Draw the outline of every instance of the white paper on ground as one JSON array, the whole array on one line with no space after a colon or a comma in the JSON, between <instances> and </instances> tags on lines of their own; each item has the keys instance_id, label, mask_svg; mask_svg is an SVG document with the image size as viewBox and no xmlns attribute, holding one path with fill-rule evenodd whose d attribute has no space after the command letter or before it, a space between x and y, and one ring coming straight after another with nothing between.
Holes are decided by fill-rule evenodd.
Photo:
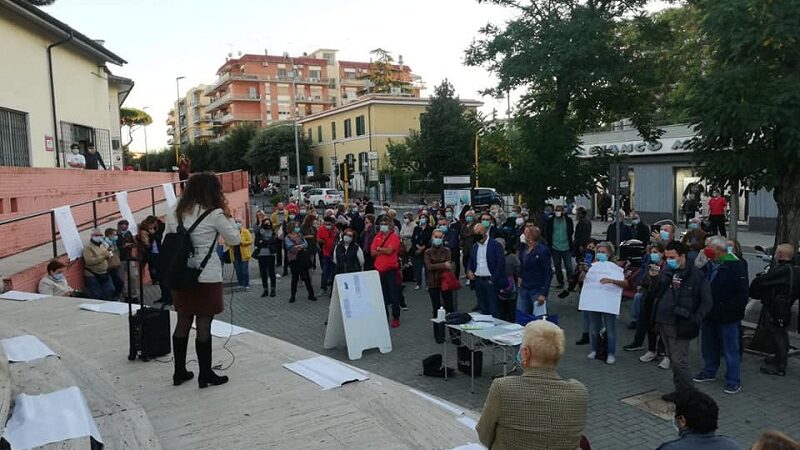
<instances>
[{"instance_id":1,"label":"white paper on ground","mask_svg":"<svg viewBox=\"0 0 800 450\"><path fill-rule=\"evenodd\" d=\"M225 338L245 333L252 332L252 330L241 327L222 321L218 320L213 320L211 326L211 334L216 337ZM191 327L196 328L194 324Z\"/></svg>"},{"instance_id":2,"label":"white paper on ground","mask_svg":"<svg viewBox=\"0 0 800 450\"><path fill-rule=\"evenodd\" d=\"M88 303L80 304L79 308L83 310L119 315L125 315L129 312L127 303L115 302L105 302L101 303ZM133 304L130 308L134 314L141 306L137 304Z\"/></svg>"},{"instance_id":3,"label":"white paper on ground","mask_svg":"<svg viewBox=\"0 0 800 450\"><path fill-rule=\"evenodd\" d=\"M320 386L325 390L339 387L349 382L366 380L368 378L364 372L356 370L350 366L341 363L325 356L319 356L291 363L283 364L283 367L315 383Z\"/></svg>"},{"instance_id":4,"label":"white paper on ground","mask_svg":"<svg viewBox=\"0 0 800 450\"><path fill-rule=\"evenodd\" d=\"M50 296L41 294L19 291L15 291L13 290L0 294L0 298L8 300L21 301L37 300Z\"/></svg>"},{"instance_id":5,"label":"white paper on ground","mask_svg":"<svg viewBox=\"0 0 800 450\"><path fill-rule=\"evenodd\" d=\"M452 449L450 450L487 450L485 449L487 448L480 444L473 443L469 443Z\"/></svg>"},{"instance_id":6,"label":"white paper on ground","mask_svg":"<svg viewBox=\"0 0 800 450\"><path fill-rule=\"evenodd\" d=\"M167 205L169 208L173 208L177 204L177 200L173 185L170 183L163 183L162 187Z\"/></svg>"},{"instance_id":7,"label":"white paper on ground","mask_svg":"<svg viewBox=\"0 0 800 450\"><path fill-rule=\"evenodd\" d=\"M464 415L465 411L445 401L429 395L417 390L413 389L408 389L413 393L421 397L454 414L459 416Z\"/></svg>"},{"instance_id":8,"label":"white paper on ground","mask_svg":"<svg viewBox=\"0 0 800 450\"><path fill-rule=\"evenodd\" d=\"M103 442L84 396L78 387L73 386L66 389L42 395L31 395L21 394L16 397L14 409L5 429L3 436L13 449L28 449L52 443L89 436L93 437L96 441Z\"/></svg>"},{"instance_id":9,"label":"white paper on ground","mask_svg":"<svg viewBox=\"0 0 800 450\"><path fill-rule=\"evenodd\" d=\"M128 195L127 191L116 192L116 198L121 216L129 222L129 231L135 236L138 232L138 228L134 217L129 205L128 200Z\"/></svg>"},{"instance_id":10,"label":"white paper on ground","mask_svg":"<svg viewBox=\"0 0 800 450\"><path fill-rule=\"evenodd\" d=\"M28 335L22 335L14 337L0 340L7 357L10 362L25 362L47 357L51 355L59 356L54 352L36 336Z\"/></svg>"},{"instance_id":11,"label":"white paper on ground","mask_svg":"<svg viewBox=\"0 0 800 450\"><path fill-rule=\"evenodd\" d=\"M54 216L62 242L65 248L70 261L75 260L82 256L83 246L74 218L71 212L70 206L64 206L53 209Z\"/></svg>"}]
</instances>

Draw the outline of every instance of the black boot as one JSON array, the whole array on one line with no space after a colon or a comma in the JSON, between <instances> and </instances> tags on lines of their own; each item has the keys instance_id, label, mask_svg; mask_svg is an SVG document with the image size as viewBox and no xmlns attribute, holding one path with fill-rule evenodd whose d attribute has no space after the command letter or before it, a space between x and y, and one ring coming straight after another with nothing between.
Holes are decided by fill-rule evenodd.
<instances>
[{"instance_id":1,"label":"black boot","mask_svg":"<svg viewBox=\"0 0 800 450\"><path fill-rule=\"evenodd\" d=\"M275 297L276 295L276 290L274 286L270 289L269 297Z\"/></svg>"},{"instance_id":2,"label":"black boot","mask_svg":"<svg viewBox=\"0 0 800 450\"><path fill-rule=\"evenodd\" d=\"M184 382L192 379L194 375L191 371L186 371L186 357L188 341L188 337L177 337L173 336L172 339L174 364L173 385L178 386Z\"/></svg>"},{"instance_id":3,"label":"black boot","mask_svg":"<svg viewBox=\"0 0 800 450\"><path fill-rule=\"evenodd\" d=\"M308 279L304 280L305 285L308 292L308 300L312 301L316 301L317 299L315 296L313 286L310 279L306 278Z\"/></svg>"},{"instance_id":4,"label":"black boot","mask_svg":"<svg viewBox=\"0 0 800 450\"><path fill-rule=\"evenodd\" d=\"M264 289L261 295L261 298L264 298L268 296L268 289Z\"/></svg>"},{"instance_id":5,"label":"black boot","mask_svg":"<svg viewBox=\"0 0 800 450\"><path fill-rule=\"evenodd\" d=\"M583 333L581 339L576 342L575 345L586 345L590 343L589 336L589 334L587 333Z\"/></svg>"},{"instance_id":6,"label":"black boot","mask_svg":"<svg viewBox=\"0 0 800 450\"><path fill-rule=\"evenodd\" d=\"M219 376L214 373L211 368L212 350L211 340L203 342L204 341L195 340L196 350L199 366L198 384L200 389L205 388L209 385L220 385L228 382L228 376Z\"/></svg>"}]
</instances>

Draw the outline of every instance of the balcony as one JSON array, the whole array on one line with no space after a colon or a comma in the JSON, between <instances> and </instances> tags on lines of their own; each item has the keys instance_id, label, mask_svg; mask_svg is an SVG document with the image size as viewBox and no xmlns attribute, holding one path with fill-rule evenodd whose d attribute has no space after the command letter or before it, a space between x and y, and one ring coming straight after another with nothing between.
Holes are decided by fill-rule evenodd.
<instances>
[{"instance_id":1,"label":"balcony","mask_svg":"<svg viewBox=\"0 0 800 450\"><path fill-rule=\"evenodd\" d=\"M169 126L166 131L166 134L170 136L174 134L175 132L175 130L173 126Z\"/></svg>"},{"instance_id":2,"label":"balcony","mask_svg":"<svg viewBox=\"0 0 800 450\"><path fill-rule=\"evenodd\" d=\"M203 122L207 122L211 120L211 116L208 114L198 114L200 115L195 115L193 118L193 123L197 124L198 123Z\"/></svg>"},{"instance_id":3,"label":"balcony","mask_svg":"<svg viewBox=\"0 0 800 450\"><path fill-rule=\"evenodd\" d=\"M251 101L260 102L262 97L258 94L252 95L246 94L230 93L230 92L214 100L208 105L206 107L206 111L210 112L219 108L233 101Z\"/></svg>"},{"instance_id":4,"label":"balcony","mask_svg":"<svg viewBox=\"0 0 800 450\"><path fill-rule=\"evenodd\" d=\"M297 96L295 99L298 104L302 103L311 104L327 104L331 103L335 104L336 100L336 97L330 97L326 99L321 96L307 96L309 97L301 96Z\"/></svg>"},{"instance_id":5,"label":"balcony","mask_svg":"<svg viewBox=\"0 0 800 450\"><path fill-rule=\"evenodd\" d=\"M221 76L211 85L205 90L204 94L208 96L212 93L216 91L221 87L225 85L231 81L259 81L263 78L257 75L245 74L234 74L226 73Z\"/></svg>"},{"instance_id":6,"label":"balcony","mask_svg":"<svg viewBox=\"0 0 800 450\"><path fill-rule=\"evenodd\" d=\"M261 122L261 113L228 113L214 118L217 120L223 125L233 122L248 121L256 121Z\"/></svg>"}]
</instances>

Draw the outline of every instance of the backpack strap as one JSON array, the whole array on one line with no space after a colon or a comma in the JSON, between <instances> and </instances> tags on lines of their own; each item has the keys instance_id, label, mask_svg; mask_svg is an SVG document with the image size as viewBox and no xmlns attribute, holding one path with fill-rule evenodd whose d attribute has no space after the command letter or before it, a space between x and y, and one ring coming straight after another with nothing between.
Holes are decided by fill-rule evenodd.
<instances>
[{"instance_id":1,"label":"backpack strap","mask_svg":"<svg viewBox=\"0 0 800 450\"><path fill-rule=\"evenodd\" d=\"M203 270L206 266L212 255L216 246L216 242L219 236L219 232L215 233L215 237L206 255L200 265L200 269Z\"/></svg>"},{"instance_id":2,"label":"backpack strap","mask_svg":"<svg viewBox=\"0 0 800 450\"><path fill-rule=\"evenodd\" d=\"M191 234L195 229L212 211L210 208L202 213L190 227L187 231L187 234ZM179 219L179 224L182 228L182 225L183 227L182 220Z\"/></svg>"}]
</instances>

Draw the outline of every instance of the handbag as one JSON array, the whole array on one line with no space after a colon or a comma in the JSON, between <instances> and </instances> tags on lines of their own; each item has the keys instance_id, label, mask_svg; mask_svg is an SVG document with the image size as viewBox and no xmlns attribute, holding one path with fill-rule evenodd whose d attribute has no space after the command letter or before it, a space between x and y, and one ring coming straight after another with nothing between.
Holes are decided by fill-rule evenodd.
<instances>
[{"instance_id":1,"label":"handbag","mask_svg":"<svg viewBox=\"0 0 800 450\"><path fill-rule=\"evenodd\" d=\"M440 287L441 291L456 291L460 289L461 285L453 272L449 270L444 270L440 277Z\"/></svg>"}]
</instances>

